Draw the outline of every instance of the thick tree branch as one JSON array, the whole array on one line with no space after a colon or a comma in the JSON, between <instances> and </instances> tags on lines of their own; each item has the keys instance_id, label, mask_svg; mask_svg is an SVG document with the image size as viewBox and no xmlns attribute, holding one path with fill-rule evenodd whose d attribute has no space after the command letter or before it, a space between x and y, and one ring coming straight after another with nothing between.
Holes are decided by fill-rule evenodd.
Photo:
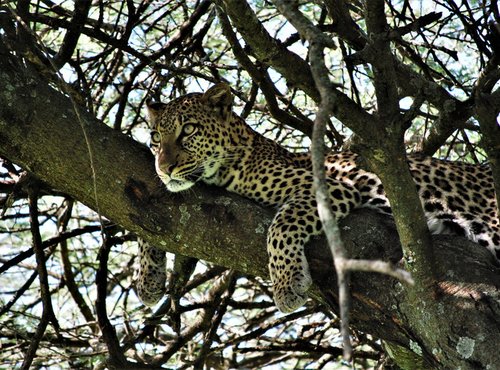
<instances>
[{"instance_id":1,"label":"thick tree branch","mask_svg":"<svg viewBox=\"0 0 500 370\"><path fill-rule=\"evenodd\" d=\"M403 139L405 131L409 124L400 113L394 58L390 48L387 34L389 27L386 19L384 7L385 3L381 0L374 0L366 4L366 20L370 41L367 47L370 51L368 58L373 68L375 93L377 98L377 129L373 131L372 137L365 139L365 143L368 148L365 152L371 168L381 179L390 202L404 249L407 268L415 275L417 294L433 294L430 288L433 284L434 260L430 235L419 198L407 165ZM407 191L400 191L403 187Z\"/></svg>"},{"instance_id":2,"label":"thick tree branch","mask_svg":"<svg viewBox=\"0 0 500 370\"><path fill-rule=\"evenodd\" d=\"M373 0L366 3L366 20L368 35L370 42L368 45L370 58L369 59L373 68L373 77L375 92L377 99L377 114L380 119L380 123L387 125L392 125L398 120L399 110L399 103L397 87L397 82L394 61L389 42L388 33L389 28L386 18L384 4L384 0Z\"/></svg>"}]
</instances>

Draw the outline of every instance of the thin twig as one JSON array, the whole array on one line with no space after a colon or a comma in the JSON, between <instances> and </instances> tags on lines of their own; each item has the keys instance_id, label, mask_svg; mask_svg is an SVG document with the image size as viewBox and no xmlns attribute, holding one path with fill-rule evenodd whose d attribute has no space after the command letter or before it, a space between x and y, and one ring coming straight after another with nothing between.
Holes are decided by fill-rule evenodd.
<instances>
[{"instance_id":1,"label":"thin twig","mask_svg":"<svg viewBox=\"0 0 500 370\"><path fill-rule=\"evenodd\" d=\"M46 260L42 244L42 240L39 227L38 214L38 207L37 203L38 197L38 190L37 186L34 182L29 185L28 191L29 193L29 202L30 224L33 241L33 246L35 253L38 274L40 282L40 289L43 309L40 321L36 331L25 354L24 360L21 369L29 369L38 349L41 340L50 321L57 332L60 329L53 310L51 301L47 270L45 265Z\"/></svg>"},{"instance_id":2,"label":"thin twig","mask_svg":"<svg viewBox=\"0 0 500 370\"><path fill-rule=\"evenodd\" d=\"M351 271L355 271L376 272L391 276L405 283L410 284L414 284L414 280L409 272L403 269L398 268L391 263L379 260L367 260L349 259L345 259L347 260L336 261L336 264L343 264L345 269Z\"/></svg>"},{"instance_id":3,"label":"thin twig","mask_svg":"<svg viewBox=\"0 0 500 370\"><path fill-rule=\"evenodd\" d=\"M63 239L60 243L61 253L61 257L64 273L64 278L67 287L77 306L80 310L85 319L94 333L98 333L98 327L94 316L87 303L80 292L74 275L69 257L69 253L67 240ZM68 199L66 201L66 207L62 213L58 217L59 234L66 231L72 212L74 200Z\"/></svg>"},{"instance_id":4,"label":"thin twig","mask_svg":"<svg viewBox=\"0 0 500 370\"><path fill-rule=\"evenodd\" d=\"M99 266L96 275L97 294L96 307L96 312L99 326L101 330L103 339L108 349L110 357L109 363L124 366L127 362L119 343L115 329L109 320L107 314L106 304L107 288L107 280L108 268L107 268L109 253L112 245L105 239L99 251Z\"/></svg>"}]
</instances>

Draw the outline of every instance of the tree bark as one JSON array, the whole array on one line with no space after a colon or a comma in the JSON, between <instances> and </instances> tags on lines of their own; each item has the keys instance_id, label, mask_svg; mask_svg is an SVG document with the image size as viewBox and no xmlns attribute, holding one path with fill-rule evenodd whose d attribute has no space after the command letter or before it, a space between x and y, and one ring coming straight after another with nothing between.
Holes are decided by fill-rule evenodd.
<instances>
[{"instance_id":1,"label":"tree bark","mask_svg":"<svg viewBox=\"0 0 500 370\"><path fill-rule=\"evenodd\" d=\"M52 188L69 195L93 209L112 221L137 234L166 251L199 258L249 274L267 276L266 231L274 213L247 200L219 189L199 185L190 193L170 194L166 192L155 173L152 156L144 146L99 122L93 116L81 110L75 115L75 108L69 98L48 85L44 80L19 60L0 49L0 155L34 174ZM397 361L406 368L417 368L421 365L436 368L494 368L500 361L497 345L500 331L499 270L493 263L493 258L486 250L462 238L442 236L434 239L437 270L436 274L441 291L432 301L413 302L409 299L404 286L390 278L374 274L355 273L352 280L353 303L352 314L353 325L358 329L382 338ZM402 257L399 242L392 220L367 210L359 210L342 221L343 238L352 256L379 258L396 262ZM336 310L336 283L325 241L315 239L307 249L316 284L331 309ZM405 317L405 306L420 304L422 312L438 312L443 336L434 342L440 346L430 346L424 339L429 333L420 333L414 317ZM402 362L407 356L411 359L409 365Z\"/></svg>"}]
</instances>

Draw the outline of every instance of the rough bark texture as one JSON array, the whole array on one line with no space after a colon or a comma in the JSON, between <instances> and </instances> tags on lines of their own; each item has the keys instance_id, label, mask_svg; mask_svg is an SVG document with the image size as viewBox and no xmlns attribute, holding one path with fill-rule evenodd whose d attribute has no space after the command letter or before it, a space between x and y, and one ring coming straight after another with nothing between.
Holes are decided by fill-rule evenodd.
<instances>
[{"instance_id":1,"label":"rough bark texture","mask_svg":"<svg viewBox=\"0 0 500 370\"><path fill-rule=\"evenodd\" d=\"M389 277L359 272L352 275L351 284L353 300L352 307L352 321L356 328L389 341L390 350L398 352L399 365L406 369L438 368L453 369L467 369L494 368L500 359L498 344L500 329L500 282L499 269L493 266L493 258L489 252L463 238L442 235L433 237L439 293L433 301L412 302L400 283ZM393 219L365 210L358 210L341 223L345 243L353 257L366 258L380 258L395 262L402 256ZM327 257L329 252L323 244L315 244L315 248L308 248L308 258L313 267L313 278L334 308L336 300L336 281L331 270L332 262ZM423 317L433 304L443 337L435 348L429 348L428 343L422 340L425 336L415 330L422 323L415 323L416 317L407 317L408 305L414 305L421 308Z\"/></svg>"},{"instance_id":2,"label":"rough bark texture","mask_svg":"<svg viewBox=\"0 0 500 370\"><path fill-rule=\"evenodd\" d=\"M54 89L10 55L0 52L0 155L30 171L53 188L70 195L115 222L168 251L200 258L250 274L267 276L265 234L273 213L237 196L212 188L200 186L186 194L166 194L154 172L152 156L142 145L102 124L84 111L77 117L69 99ZM377 275L355 274L352 280L354 325L359 329L375 335L387 341L389 352L405 352L396 356L400 362L406 357L410 357L408 368L425 366L468 369L495 367L500 361L500 355L497 346L500 329L499 272L488 252L461 238L440 237L435 239L437 275L441 291L432 301L410 301L404 287L390 278ZM392 221L368 211L358 211L342 222L344 240L353 256L383 258L397 262L401 255L397 236ZM327 252L322 241L314 241L310 259L316 282L335 311L336 285ZM441 325L438 346L429 346L414 317L406 317L407 305L420 305L423 318L429 306L436 307Z\"/></svg>"}]
</instances>

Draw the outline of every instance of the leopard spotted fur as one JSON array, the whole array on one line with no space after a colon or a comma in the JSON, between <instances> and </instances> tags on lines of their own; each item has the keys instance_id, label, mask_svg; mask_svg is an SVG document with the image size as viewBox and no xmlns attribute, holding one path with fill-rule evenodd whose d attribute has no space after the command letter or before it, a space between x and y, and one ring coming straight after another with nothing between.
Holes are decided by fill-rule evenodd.
<instances>
[{"instance_id":1,"label":"leopard spotted fur","mask_svg":"<svg viewBox=\"0 0 500 370\"><path fill-rule=\"evenodd\" d=\"M149 102L148 107L152 150L155 155L157 173L169 191L178 192L188 189L199 181L218 186L252 199L263 205L277 207L277 212L268 231L267 246L275 302L282 312L291 312L305 303L311 280L303 246L311 236L321 233L322 228L312 187L313 179L309 155L292 153L252 130L231 108L233 98L227 85L219 83L204 93L191 94L178 98L167 104ZM458 231L473 241L487 248L500 258L500 232L495 193L489 167L444 161L432 158L409 156L408 163L421 199L430 230L434 233L445 233L451 230ZM382 185L377 176L360 168L357 164L357 155L350 152L329 154L325 164L328 175L327 180L336 219L340 219L357 207L371 207L390 214L390 206ZM158 250L146 246L142 249L140 292L145 302L152 304L161 297L157 282L149 282L152 270L163 279L164 261L158 262Z\"/></svg>"}]
</instances>

